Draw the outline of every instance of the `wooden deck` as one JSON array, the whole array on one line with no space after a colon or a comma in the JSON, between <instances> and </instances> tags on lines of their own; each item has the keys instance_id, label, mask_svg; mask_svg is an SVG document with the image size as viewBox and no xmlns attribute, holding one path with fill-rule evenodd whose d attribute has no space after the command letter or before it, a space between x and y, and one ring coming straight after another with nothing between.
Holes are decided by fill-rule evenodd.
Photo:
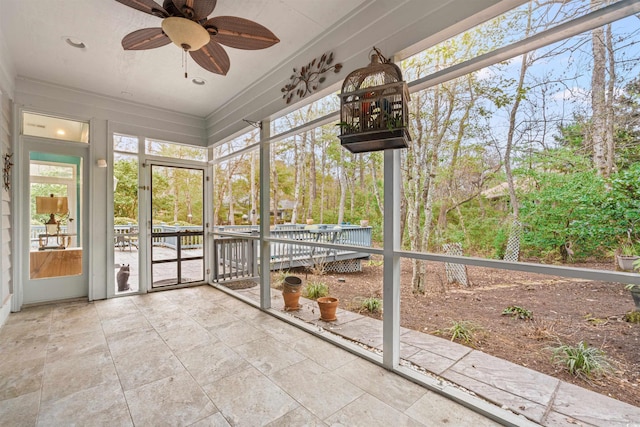
<instances>
[{"instance_id":1,"label":"wooden deck","mask_svg":"<svg viewBox=\"0 0 640 427\"><path fill-rule=\"evenodd\" d=\"M312 227L295 224L279 226L270 231L270 237L291 241L286 243L280 242L270 242L270 270L285 270L300 267L312 268L318 266L330 268L340 261L366 259L370 256L366 251L362 252L306 245L305 242L348 245L353 246L371 247L371 227L363 227L351 225L321 225ZM230 227L219 227L215 230L214 247L214 281L255 278L258 274L260 259L258 234L260 228L247 226L232 226Z\"/></svg>"}]
</instances>

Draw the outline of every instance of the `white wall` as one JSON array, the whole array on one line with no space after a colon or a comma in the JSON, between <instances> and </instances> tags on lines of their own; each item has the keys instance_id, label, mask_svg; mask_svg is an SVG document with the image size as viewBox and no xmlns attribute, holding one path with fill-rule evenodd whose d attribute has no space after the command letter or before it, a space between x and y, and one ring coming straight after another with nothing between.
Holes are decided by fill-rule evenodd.
<instances>
[{"instance_id":1,"label":"white wall","mask_svg":"<svg viewBox=\"0 0 640 427\"><path fill-rule=\"evenodd\" d=\"M3 325L11 309L13 291L12 286L12 253L11 192L4 189L4 184L0 188L1 195L0 200L0 326ZM9 60L8 50L4 39L0 36L0 159L4 168L4 155L12 152L12 134L11 130L12 122L12 100L14 88L15 73L13 65Z\"/></svg>"},{"instance_id":2,"label":"white wall","mask_svg":"<svg viewBox=\"0 0 640 427\"><path fill-rule=\"evenodd\" d=\"M113 245L108 243L111 220L107 215L109 204L113 203L112 195L107 193L109 179L111 179L110 168L98 168L95 161L100 158L110 159L112 152L112 142L110 133L115 129L119 132L134 135L141 135L162 140L202 146L206 144L204 119L188 115L122 101L94 94L25 79L19 78L15 80L15 102L17 112L23 109L81 120L88 120L91 124L90 136L89 173L90 198L89 203L89 228L90 232L89 257L89 299L103 299L107 297L107 269L108 251L113 250Z\"/></svg>"},{"instance_id":3,"label":"white wall","mask_svg":"<svg viewBox=\"0 0 640 427\"><path fill-rule=\"evenodd\" d=\"M4 323L11 309L12 297L12 236L11 213L11 191L4 188L4 180L0 190L1 194L0 201L0 272L0 326ZM3 169L4 167L4 158L6 154L11 154L11 112L12 108L10 98L0 90L0 150Z\"/></svg>"}]
</instances>

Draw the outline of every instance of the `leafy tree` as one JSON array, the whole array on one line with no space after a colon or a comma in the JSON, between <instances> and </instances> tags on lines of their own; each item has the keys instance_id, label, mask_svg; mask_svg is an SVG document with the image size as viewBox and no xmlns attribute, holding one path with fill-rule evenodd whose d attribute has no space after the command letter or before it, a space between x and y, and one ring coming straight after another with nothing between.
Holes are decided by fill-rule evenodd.
<instances>
[{"instance_id":1,"label":"leafy tree","mask_svg":"<svg viewBox=\"0 0 640 427\"><path fill-rule=\"evenodd\" d=\"M114 216L119 217L134 218L136 223L138 220L138 165L137 159L129 157L117 159L114 163L114 176L117 182L114 194Z\"/></svg>"}]
</instances>

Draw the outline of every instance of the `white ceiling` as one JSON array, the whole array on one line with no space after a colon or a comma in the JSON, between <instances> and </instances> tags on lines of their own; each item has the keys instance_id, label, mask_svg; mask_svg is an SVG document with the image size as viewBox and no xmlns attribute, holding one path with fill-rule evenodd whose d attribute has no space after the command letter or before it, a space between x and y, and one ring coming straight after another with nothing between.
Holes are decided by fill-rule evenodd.
<instances>
[{"instance_id":1,"label":"white ceiling","mask_svg":"<svg viewBox=\"0 0 640 427\"><path fill-rule=\"evenodd\" d=\"M224 47L230 57L231 67L227 75L223 76L207 72L189 58L188 66L189 78L184 78L181 49L172 44L146 51L124 51L121 45L122 37L140 28L160 27L161 19L123 5L113 0L0 0L0 34L4 39L17 75L24 78L36 80L202 117L206 117L272 70L284 63L363 4L373 0L219 0L211 16L237 16L255 21L271 30L281 41L269 49L250 51ZM70 46L64 41L68 37L80 40L87 46L81 50ZM195 77L206 80L205 86L197 86L190 80Z\"/></svg>"}]
</instances>

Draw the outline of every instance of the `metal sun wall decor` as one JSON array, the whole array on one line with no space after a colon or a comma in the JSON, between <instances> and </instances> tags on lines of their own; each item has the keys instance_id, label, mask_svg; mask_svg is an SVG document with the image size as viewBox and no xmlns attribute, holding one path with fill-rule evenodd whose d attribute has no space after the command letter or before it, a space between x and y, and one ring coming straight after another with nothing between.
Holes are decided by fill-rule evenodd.
<instances>
[{"instance_id":1,"label":"metal sun wall decor","mask_svg":"<svg viewBox=\"0 0 640 427\"><path fill-rule=\"evenodd\" d=\"M294 73L290 78L290 83L280 90L284 93L283 97L289 105L295 93L299 98L303 98L317 89L319 85L327 79L322 75L333 70L336 74L342 69L342 64L338 63L331 65L334 59L333 52L328 54L324 54L319 58L314 59L308 64L299 69L293 68Z\"/></svg>"},{"instance_id":2,"label":"metal sun wall decor","mask_svg":"<svg viewBox=\"0 0 640 427\"><path fill-rule=\"evenodd\" d=\"M5 154L4 157L3 175L4 183L4 187L7 192L10 188L10 176L11 178L10 171L13 164L11 160L13 154Z\"/></svg>"}]
</instances>

